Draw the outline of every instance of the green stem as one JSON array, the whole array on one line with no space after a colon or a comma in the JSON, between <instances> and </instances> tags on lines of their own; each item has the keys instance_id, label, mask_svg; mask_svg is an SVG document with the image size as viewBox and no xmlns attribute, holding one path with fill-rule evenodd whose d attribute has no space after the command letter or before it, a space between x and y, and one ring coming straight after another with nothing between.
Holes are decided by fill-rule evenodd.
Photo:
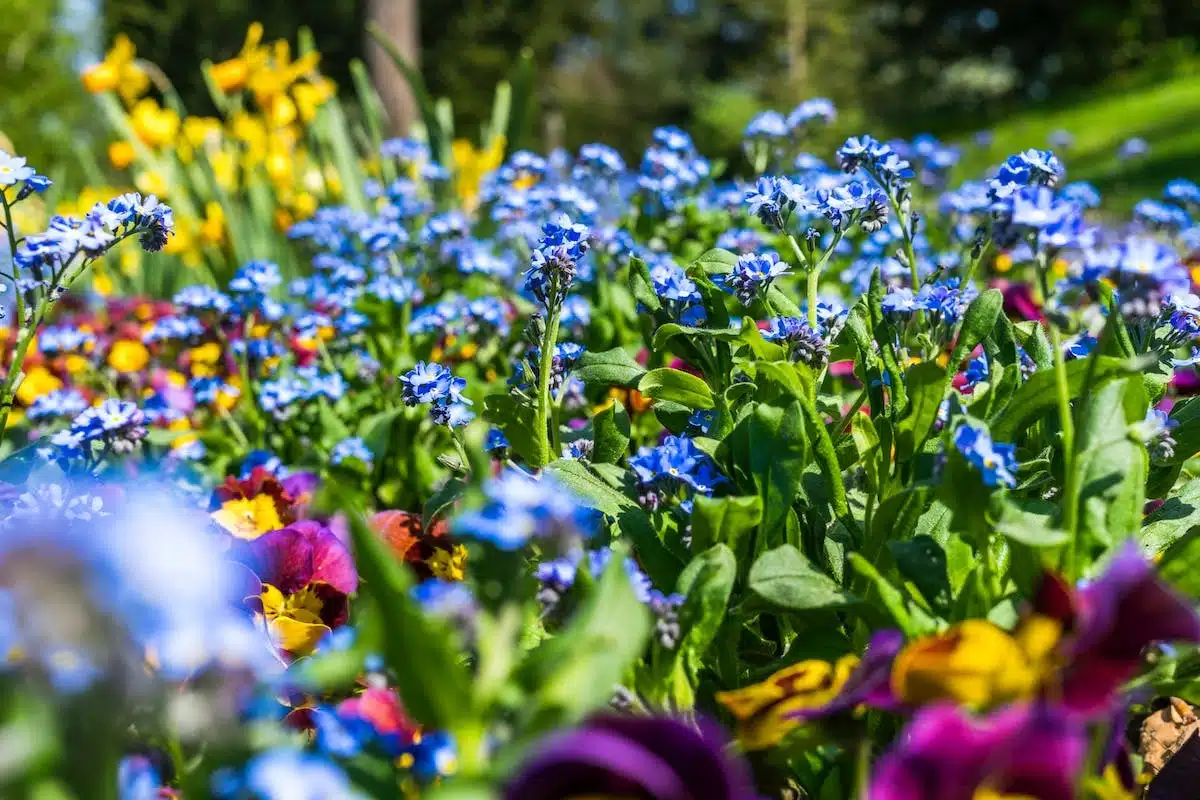
<instances>
[{"instance_id":1,"label":"green stem","mask_svg":"<svg viewBox=\"0 0 1200 800\"><path fill-rule=\"evenodd\" d=\"M1058 412L1062 436L1063 460L1065 480L1062 523L1068 537L1065 555L1065 566L1070 577L1074 577L1075 558L1079 550L1078 504L1077 500L1079 489L1076 471L1074 423L1070 405L1070 394L1061 332L1055 324L1049 323L1049 328L1054 360Z\"/></svg>"},{"instance_id":2,"label":"green stem","mask_svg":"<svg viewBox=\"0 0 1200 800\"><path fill-rule=\"evenodd\" d=\"M539 357L538 389L537 393L534 424L539 462L538 466L544 466L553 460L549 432L551 399L550 394L550 382L555 348L557 341L561 307L556 305L546 321Z\"/></svg>"}]
</instances>

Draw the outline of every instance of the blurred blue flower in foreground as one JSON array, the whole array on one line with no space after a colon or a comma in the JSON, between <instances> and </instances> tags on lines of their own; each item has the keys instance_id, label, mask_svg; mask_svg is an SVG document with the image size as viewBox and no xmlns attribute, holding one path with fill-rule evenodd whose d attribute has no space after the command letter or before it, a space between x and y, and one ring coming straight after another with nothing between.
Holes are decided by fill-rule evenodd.
<instances>
[{"instance_id":1,"label":"blurred blue flower in foreground","mask_svg":"<svg viewBox=\"0 0 1200 800\"><path fill-rule=\"evenodd\" d=\"M279 667L260 632L240 607L244 593L239 568L228 560L218 538L212 535L201 512L181 507L161 490L106 487L105 496L117 498L105 503L85 485L63 482L48 485L56 491L0 499L0 594L7 599L0 607L0 639L22 656L0 669L27 668L44 671L61 691L83 690L100 677L117 673L129 684L147 681L146 660L167 680L181 679L208 666L248 667L264 676Z\"/></svg>"},{"instance_id":2,"label":"blurred blue flower in foreground","mask_svg":"<svg viewBox=\"0 0 1200 800\"><path fill-rule=\"evenodd\" d=\"M595 532L597 513L581 505L578 496L549 474L536 478L514 469L509 469L485 485L484 490L487 500L483 507L459 515L454 522L454 533L487 541L504 550L517 550L532 538L557 543L564 549Z\"/></svg>"}]
</instances>

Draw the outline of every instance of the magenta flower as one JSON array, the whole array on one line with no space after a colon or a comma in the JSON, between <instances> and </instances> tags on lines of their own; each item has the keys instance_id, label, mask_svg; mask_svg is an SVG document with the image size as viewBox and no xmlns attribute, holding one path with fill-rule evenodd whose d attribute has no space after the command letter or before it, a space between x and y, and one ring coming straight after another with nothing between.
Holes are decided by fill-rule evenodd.
<instances>
[{"instance_id":1,"label":"magenta flower","mask_svg":"<svg viewBox=\"0 0 1200 800\"><path fill-rule=\"evenodd\" d=\"M954 705L937 704L920 710L888 753L879 760L869 788L868 800L972 800L978 790L986 789L999 796L1016 796L1052 800L1073 800L1075 783L1088 745L1083 723L1060 708L1043 705L1013 706L979 720Z\"/></svg>"},{"instance_id":2,"label":"magenta flower","mask_svg":"<svg viewBox=\"0 0 1200 800\"><path fill-rule=\"evenodd\" d=\"M345 623L348 616L348 596L357 590L358 578L351 554L344 543L328 528L318 522L305 520L260 536L244 545L244 560L262 582L261 593L254 600L283 651L296 655L308 654L330 630Z\"/></svg>"},{"instance_id":3,"label":"magenta flower","mask_svg":"<svg viewBox=\"0 0 1200 800\"><path fill-rule=\"evenodd\" d=\"M1075 634L1067 649L1067 665L1063 673L1062 702L1073 710L1085 713L1102 713L1108 710L1119 687L1137 673L1143 650L1151 643L1161 641L1200 642L1200 620L1190 603L1159 580L1152 566L1131 542L1119 551L1103 575L1076 593L1074 614Z\"/></svg>"},{"instance_id":4,"label":"magenta flower","mask_svg":"<svg viewBox=\"0 0 1200 800\"><path fill-rule=\"evenodd\" d=\"M557 800L568 797L636 797L657 800L753 800L757 798L747 767L724 752L725 739L718 727L701 719L697 728L672 718L599 716L576 728L548 738L505 788L505 800Z\"/></svg>"}]
</instances>

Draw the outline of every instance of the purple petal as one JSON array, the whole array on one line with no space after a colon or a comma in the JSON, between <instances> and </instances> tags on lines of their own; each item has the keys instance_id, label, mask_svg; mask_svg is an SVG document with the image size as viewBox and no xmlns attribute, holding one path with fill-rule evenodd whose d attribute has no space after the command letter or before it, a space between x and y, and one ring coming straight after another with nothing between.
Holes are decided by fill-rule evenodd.
<instances>
[{"instance_id":1,"label":"purple petal","mask_svg":"<svg viewBox=\"0 0 1200 800\"><path fill-rule=\"evenodd\" d=\"M890 680L893 661L904 645L904 636L899 630L888 629L876 632L872 637L862 660L850 675L837 697L823 706L813 709L802 709L791 716L804 719L818 719L851 710L860 705L886 710L897 710L901 704L892 691Z\"/></svg>"}]
</instances>

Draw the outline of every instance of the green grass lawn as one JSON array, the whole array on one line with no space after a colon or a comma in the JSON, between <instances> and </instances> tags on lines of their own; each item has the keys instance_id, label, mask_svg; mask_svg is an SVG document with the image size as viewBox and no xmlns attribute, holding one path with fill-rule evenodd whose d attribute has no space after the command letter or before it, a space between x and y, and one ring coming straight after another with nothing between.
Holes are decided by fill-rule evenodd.
<instances>
[{"instance_id":1,"label":"green grass lawn","mask_svg":"<svg viewBox=\"0 0 1200 800\"><path fill-rule=\"evenodd\" d=\"M1027 110L994 127L994 142L986 149L967 146L960 176L977 175L1008 155L1030 147L1047 148L1050 134L1059 129L1068 131L1075 140L1067 150L1055 150L1066 163L1068 180L1086 180L1096 185L1104 195L1106 209L1125 212L1142 197L1160 195L1163 185L1172 178L1183 177L1200 181L1200 71L1193 69L1190 75L1124 89L1106 89L1079 100ZM1151 147L1146 155L1124 162L1116 157L1121 143L1134 136L1143 137Z\"/></svg>"}]
</instances>

